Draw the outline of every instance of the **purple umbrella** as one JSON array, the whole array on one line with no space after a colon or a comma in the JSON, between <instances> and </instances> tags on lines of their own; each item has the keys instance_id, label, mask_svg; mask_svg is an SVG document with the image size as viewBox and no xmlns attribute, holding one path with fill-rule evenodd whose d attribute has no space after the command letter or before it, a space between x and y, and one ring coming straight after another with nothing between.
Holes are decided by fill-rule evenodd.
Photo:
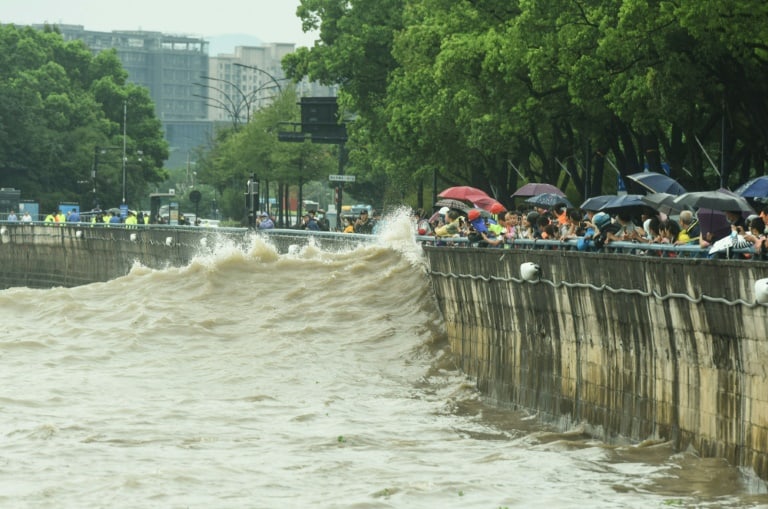
<instances>
[{"instance_id":1,"label":"purple umbrella","mask_svg":"<svg viewBox=\"0 0 768 509\"><path fill-rule=\"evenodd\" d=\"M703 238L710 232L712 235L711 239L719 239L730 234L731 229L724 212L712 209L704 208L700 208L696 215L699 223L700 233Z\"/></svg>"},{"instance_id":2,"label":"purple umbrella","mask_svg":"<svg viewBox=\"0 0 768 509\"><path fill-rule=\"evenodd\" d=\"M555 186L547 183L528 183L516 190L510 197L531 197L547 193L562 196L566 196L563 192Z\"/></svg>"}]
</instances>

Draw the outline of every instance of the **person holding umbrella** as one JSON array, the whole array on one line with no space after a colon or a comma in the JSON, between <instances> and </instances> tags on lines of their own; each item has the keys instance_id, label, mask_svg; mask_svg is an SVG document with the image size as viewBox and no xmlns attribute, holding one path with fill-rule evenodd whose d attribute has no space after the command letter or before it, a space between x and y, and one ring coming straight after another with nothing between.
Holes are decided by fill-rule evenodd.
<instances>
[{"instance_id":1,"label":"person holding umbrella","mask_svg":"<svg viewBox=\"0 0 768 509\"><path fill-rule=\"evenodd\" d=\"M729 224L731 225L731 229L737 233L743 235L746 229L746 222L743 216L741 211L735 210L737 211L724 211Z\"/></svg>"}]
</instances>

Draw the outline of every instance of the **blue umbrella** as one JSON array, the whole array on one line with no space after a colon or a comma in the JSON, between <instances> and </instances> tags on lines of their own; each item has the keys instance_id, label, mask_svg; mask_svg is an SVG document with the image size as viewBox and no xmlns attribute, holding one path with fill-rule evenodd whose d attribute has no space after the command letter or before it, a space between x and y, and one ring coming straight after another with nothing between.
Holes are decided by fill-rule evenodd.
<instances>
[{"instance_id":1,"label":"blue umbrella","mask_svg":"<svg viewBox=\"0 0 768 509\"><path fill-rule=\"evenodd\" d=\"M646 171L625 176L650 192L662 192L675 195L679 195L686 192L686 189L675 180L665 174L654 172Z\"/></svg>"},{"instance_id":2,"label":"blue umbrella","mask_svg":"<svg viewBox=\"0 0 768 509\"><path fill-rule=\"evenodd\" d=\"M552 193L542 193L525 200L525 202L541 207L547 208L551 208L557 205L564 205L567 207L574 207L569 200L563 196Z\"/></svg>"},{"instance_id":3,"label":"blue umbrella","mask_svg":"<svg viewBox=\"0 0 768 509\"><path fill-rule=\"evenodd\" d=\"M735 190L735 194L747 198L763 198L768 197L768 176L762 176L750 180Z\"/></svg>"}]
</instances>

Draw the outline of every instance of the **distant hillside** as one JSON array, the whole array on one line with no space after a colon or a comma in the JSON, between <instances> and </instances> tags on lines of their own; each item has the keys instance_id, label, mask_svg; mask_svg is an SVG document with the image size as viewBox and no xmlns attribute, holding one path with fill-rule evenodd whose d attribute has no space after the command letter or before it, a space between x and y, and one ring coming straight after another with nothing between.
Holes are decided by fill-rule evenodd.
<instances>
[{"instance_id":1,"label":"distant hillside","mask_svg":"<svg viewBox=\"0 0 768 509\"><path fill-rule=\"evenodd\" d=\"M230 54L234 53L234 48L238 46L260 46L264 43L260 39L252 35L242 34L222 34L224 35L208 36L203 37L210 42L209 49L209 56L215 56L221 54Z\"/></svg>"}]
</instances>

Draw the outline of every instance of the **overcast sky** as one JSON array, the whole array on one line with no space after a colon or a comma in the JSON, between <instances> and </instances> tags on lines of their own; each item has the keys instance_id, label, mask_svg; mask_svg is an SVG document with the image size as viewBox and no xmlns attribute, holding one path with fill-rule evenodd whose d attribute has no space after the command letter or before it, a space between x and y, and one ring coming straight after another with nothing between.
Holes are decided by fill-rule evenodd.
<instances>
[{"instance_id":1,"label":"overcast sky","mask_svg":"<svg viewBox=\"0 0 768 509\"><path fill-rule=\"evenodd\" d=\"M203 37L210 37L231 34L241 34L257 38L265 43L279 42L294 43L298 46L311 46L316 35L302 33L300 20L295 15L300 0L215 0L207 2L187 0L0 0L0 23L26 24L51 23L83 25L86 30L102 31L123 30L142 30Z\"/></svg>"}]
</instances>

